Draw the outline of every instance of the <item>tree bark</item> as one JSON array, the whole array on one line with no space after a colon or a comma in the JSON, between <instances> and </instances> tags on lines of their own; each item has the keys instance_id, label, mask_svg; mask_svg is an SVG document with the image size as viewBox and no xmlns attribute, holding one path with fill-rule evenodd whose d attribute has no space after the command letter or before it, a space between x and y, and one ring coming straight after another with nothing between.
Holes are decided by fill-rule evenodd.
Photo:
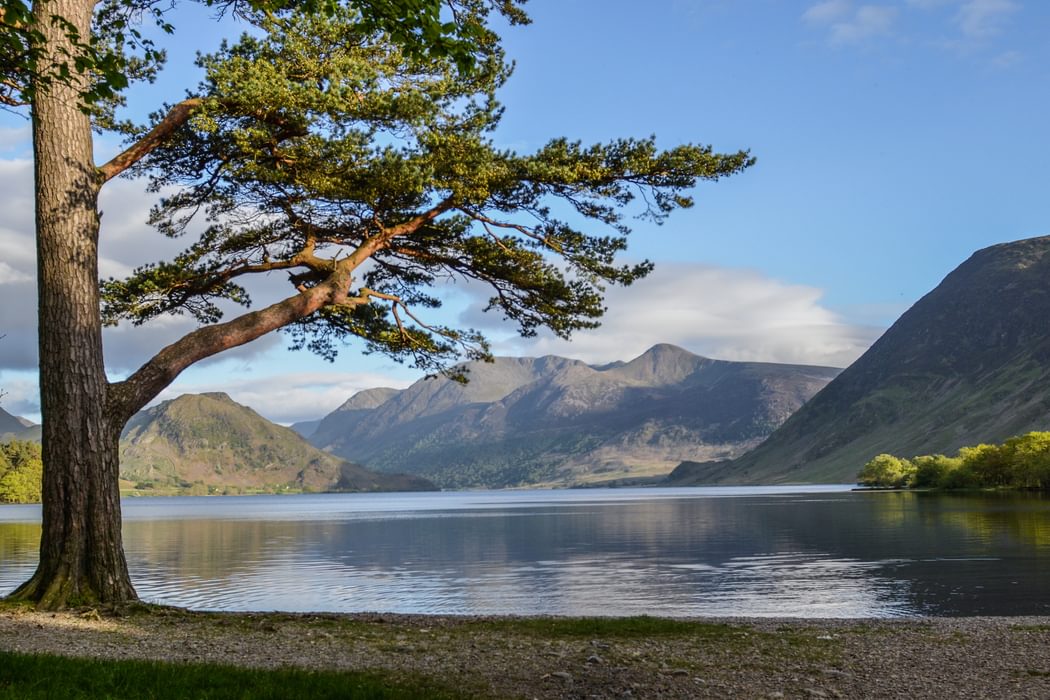
<instances>
[{"instance_id":1,"label":"tree bark","mask_svg":"<svg viewBox=\"0 0 1050 700\"><path fill-rule=\"evenodd\" d=\"M98 290L97 251L99 224L97 199L102 180L94 164L90 118L81 111L78 78L68 83L38 84L32 110L35 168L39 309L40 396L43 419L43 518L39 565L33 577L12 594L13 598L29 600L46 609L88 604L114 604L136 599L122 547L118 475L118 441L123 422L106 414L107 381L104 369ZM37 0L33 8L52 65L76 54L63 28L50 20L55 15L66 18L85 38L89 36L94 0Z\"/></svg>"}]
</instances>

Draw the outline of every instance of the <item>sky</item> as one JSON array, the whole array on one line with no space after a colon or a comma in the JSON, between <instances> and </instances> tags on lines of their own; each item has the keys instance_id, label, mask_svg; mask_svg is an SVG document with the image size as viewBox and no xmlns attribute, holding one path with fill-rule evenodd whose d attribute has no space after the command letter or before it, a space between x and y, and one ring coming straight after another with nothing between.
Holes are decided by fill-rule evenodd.
<instances>
[{"instance_id":1,"label":"sky","mask_svg":"<svg viewBox=\"0 0 1050 700\"><path fill-rule=\"evenodd\" d=\"M594 363L629 359L664 341L718 359L846 366L862 353L895 319L978 248L1050 233L1050 41L1050 4L1040 0L651 0L530 0L531 25L500 30L516 72L499 95L507 111L493 141L525 154L560 136L587 142L654 135L664 148L687 142L710 144L720 151L750 150L758 162L743 174L697 187L695 208L674 213L662 227L636 221L625 261L653 260L656 272L628 289L610 289L604 325L566 342L549 336L520 340L492 315L483 315L484 296L475 288L450 289L443 318L487 330L499 355L563 355ZM405 387L423 373L348 345L334 363L287 349L288 337L273 334L187 370L160 398L188 392L222 391L281 424L323 417L358 390L376 386ZM36 362L31 143L26 117L0 112L0 357L2 408L39 421ZM144 223L151 201L141 182L118 180L107 185L102 196L101 275L119 275L174 248ZM194 52L211 50L239 28L193 7L176 15L177 33L162 80L129 93L129 114L140 117L179 97L198 80L192 64ZM105 333L107 370L114 379L126 376L159 349L195 327L187 318L170 318L140 328L120 327ZM99 163L117 151L118 143L103 135L95 147Z\"/></svg>"}]
</instances>

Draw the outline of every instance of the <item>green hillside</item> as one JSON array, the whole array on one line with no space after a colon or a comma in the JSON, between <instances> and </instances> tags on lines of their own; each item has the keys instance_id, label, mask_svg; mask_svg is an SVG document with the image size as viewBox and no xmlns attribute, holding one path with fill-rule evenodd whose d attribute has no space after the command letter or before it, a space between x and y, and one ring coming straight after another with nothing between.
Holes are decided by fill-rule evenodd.
<instances>
[{"instance_id":1,"label":"green hillside","mask_svg":"<svg viewBox=\"0 0 1050 700\"><path fill-rule=\"evenodd\" d=\"M421 478L394 474L380 474L316 449L291 429L276 425L220 393L185 395L139 413L125 426L120 445L121 477L138 492L175 491L197 493L279 492L296 491L389 491L434 489L434 485Z\"/></svg>"},{"instance_id":2,"label":"green hillside","mask_svg":"<svg viewBox=\"0 0 1050 700\"><path fill-rule=\"evenodd\" d=\"M859 469L876 454L886 452L902 456L954 452L964 445L1001 441L1014 435L1050 428L1050 278L1050 236L999 245L978 251L903 315L863 356L838 376L756 449L732 462L684 463L672 473L671 481L678 484L731 483L853 482Z\"/></svg>"}]
</instances>

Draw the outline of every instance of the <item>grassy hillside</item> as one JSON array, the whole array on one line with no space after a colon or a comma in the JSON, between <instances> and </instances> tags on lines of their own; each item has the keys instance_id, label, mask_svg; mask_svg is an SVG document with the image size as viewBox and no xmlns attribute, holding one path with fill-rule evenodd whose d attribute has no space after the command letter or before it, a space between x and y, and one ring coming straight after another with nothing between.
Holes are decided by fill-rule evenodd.
<instances>
[{"instance_id":1,"label":"grassy hillside","mask_svg":"<svg viewBox=\"0 0 1050 700\"><path fill-rule=\"evenodd\" d=\"M731 462L699 464L685 463L671 476L675 483L852 482L862 465L880 452L902 455L952 453L964 445L1001 441L1013 435L1050 428L1050 293L1050 236L994 246L977 252L905 313L866 353L828 385L755 450Z\"/></svg>"},{"instance_id":2,"label":"grassy hillside","mask_svg":"<svg viewBox=\"0 0 1050 700\"><path fill-rule=\"evenodd\" d=\"M138 491L180 491L196 493L217 493L348 490L353 491L423 490L434 486L420 478L377 473L315 449L292 430L269 422L250 409L234 402L224 394L183 395L137 414L126 426L121 439L121 477Z\"/></svg>"}]
</instances>

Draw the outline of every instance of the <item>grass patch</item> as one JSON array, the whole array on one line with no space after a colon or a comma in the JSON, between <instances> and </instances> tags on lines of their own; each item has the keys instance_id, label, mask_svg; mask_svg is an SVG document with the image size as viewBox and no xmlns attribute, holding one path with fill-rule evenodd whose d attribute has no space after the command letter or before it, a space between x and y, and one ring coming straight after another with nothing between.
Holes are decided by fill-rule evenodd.
<instances>
[{"instance_id":1,"label":"grass patch","mask_svg":"<svg viewBox=\"0 0 1050 700\"><path fill-rule=\"evenodd\" d=\"M230 699L245 700L282 700L286 698L347 699L457 698L463 695L425 679L402 674L318 671L291 669L266 670L246 669L207 664L180 664L145 661L78 659L47 655L34 655L0 652L0 700L111 698L157 700L191 698L206 700Z\"/></svg>"},{"instance_id":2,"label":"grass patch","mask_svg":"<svg viewBox=\"0 0 1050 700\"><path fill-rule=\"evenodd\" d=\"M1011 629L1015 631L1032 632L1045 632L1050 631L1050 624L1031 624L1027 625L1012 625Z\"/></svg>"},{"instance_id":3,"label":"grass patch","mask_svg":"<svg viewBox=\"0 0 1050 700\"><path fill-rule=\"evenodd\" d=\"M503 633L516 633L549 638L597 638L626 639L668 636L697 637L712 639L736 638L745 634L747 630L730 624L696 622L645 616L620 618L530 618L499 620L474 624L470 626Z\"/></svg>"}]
</instances>

